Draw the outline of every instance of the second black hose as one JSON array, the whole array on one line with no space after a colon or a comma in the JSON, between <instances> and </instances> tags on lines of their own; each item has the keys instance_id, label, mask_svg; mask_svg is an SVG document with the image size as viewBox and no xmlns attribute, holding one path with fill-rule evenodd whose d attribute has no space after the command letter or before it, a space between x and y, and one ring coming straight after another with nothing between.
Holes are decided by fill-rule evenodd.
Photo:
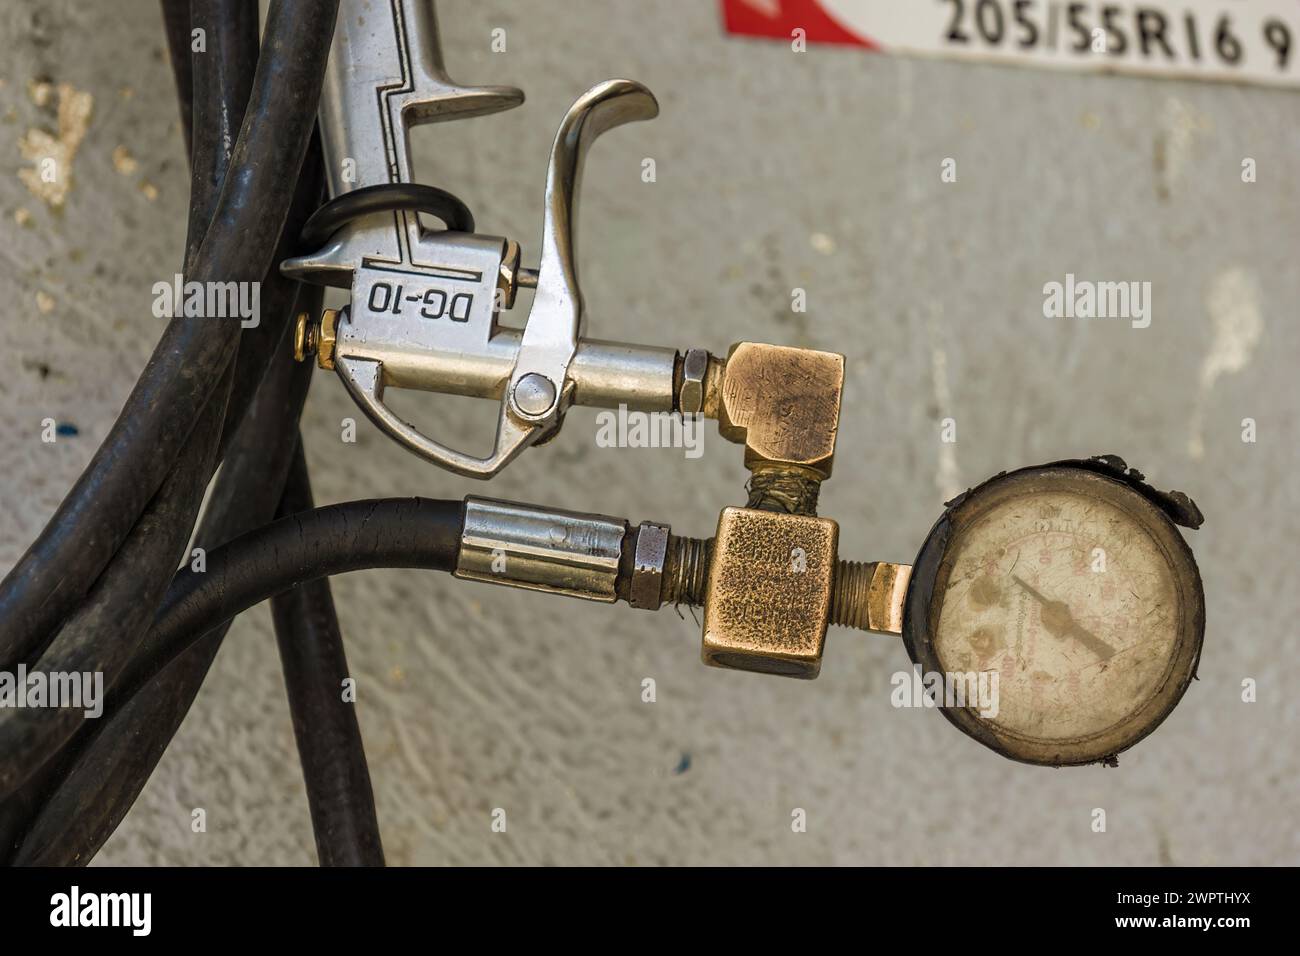
<instances>
[{"instance_id":1,"label":"second black hose","mask_svg":"<svg viewBox=\"0 0 1300 956\"><path fill-rule=\"evenodd\" d=\"M355 696L346 691L349 669L328 578L320 578L286 590L272 599L272 614L310 810L319 863L323 866L383 866L384 858L371 783L356 712ZM308 511L314 506L309 476L300 436L278 511L281 517Z\"/></svg>"}]
</instances>

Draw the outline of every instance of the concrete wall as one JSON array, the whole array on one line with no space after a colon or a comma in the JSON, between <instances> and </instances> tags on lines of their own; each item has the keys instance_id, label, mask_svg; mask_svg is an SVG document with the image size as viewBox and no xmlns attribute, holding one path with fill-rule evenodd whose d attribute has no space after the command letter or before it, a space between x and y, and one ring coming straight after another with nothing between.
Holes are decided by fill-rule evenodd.
<instances>
[{"instance_id":1,"label":"concrete wall","mask_svg":"<svg viewBox=\"0 0 1300 956\"><path fill-rule=\"evenodd\" d=\"M464 82L519 84L529 99L519 111L415 133L419 177L465 197L484 231L517 237L535 264L546 152L563 109L588 85L614 75L640 79L660 97L660 119L612 132L590 156L581 215L581 275L594 336L721 351L742 338L842 351L850 360L835 478L823 489L822 512L840 520L845 555L910 562L946 496L1003 469L1103 451L1123 455L1160 485L1192 493L1208 519L1190 538L1205 580L1209 619L1199 680L1160 730L1110 769L1049 770L1011 764L963 737L936 712L892 709L889 676L909 664L898 641L833 630L821 678L809 683L703 668L696 621L517 593L407 570L363 573L335 581L389 861L396 864L475 863L1297 864L1300 860L1296 774L1297 587L1296 387L1300 141L1294 92L981 66L725 38L712 2L440 4L449 71ZM157 4L12 1L0 11L7 56L0 93L0 280L9 306L0 358L0 569L17 560L104 436L161 331L150 311L150 285L178 268L188 192L185 165ZM239 619L196 706L131 814L99 856L99 863L312 863L315 853L269 618L263 607ZM574 411L562 435L484 487L426 466L361 421L355 445L339 441L341 418L360 417L336 380L317 377L304 426L318 499L482 493L668 522L683 534L710 535L719 507L743 500L741 452L708 429L700 461L673 451L599 449L592 412ZM56 214L17 178L27 130L55 127L56 91L44 108L33 101L32 78L70 84L95 98L63 211ZM1043 319L1042 286L1066 275L1152 282L1152 325ZM399 405L450 441L482 448L493 412L470 402L406 397ZM44 417L76 426L51 446L38 440ZM939 442L939 419L956 418L958 442ZM1092 808L1107 808L1108 833L1090 832ZM790 312L792 288L807 289L808 313ZM207 809L208 833L190 832L192 808ZM492 28L507 29L507 53L489 51ZM957 159L958 182L939 182L944 157ZM791 833L793 807L807 809L808 832ZM1242 158L1257 160L1258 182L1241 182ZM1245 677L1258 681L1258 703L1240 701ZM657 183L641 182L642 158L656 159ZM656 679L657 703L641 702L642 678ZM507 811L508 833L491 833L490 813ZM1257 420L1258 442L1241 442L1244 417Z\"/></svg>"}]
</instances>

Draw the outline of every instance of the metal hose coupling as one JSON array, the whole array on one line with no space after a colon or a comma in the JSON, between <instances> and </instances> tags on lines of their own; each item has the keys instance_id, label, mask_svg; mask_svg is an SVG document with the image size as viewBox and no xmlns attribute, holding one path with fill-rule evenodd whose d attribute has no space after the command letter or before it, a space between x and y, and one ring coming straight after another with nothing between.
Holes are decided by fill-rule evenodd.
<instances>
[{"instance_id":1,"label":"metal hose coupling","mask_svg":"<svg viewBox=\"0 0 1300 956\"><path fill-rule=\"evenodd\" d=\"M715 537L704 539L674 535L667 524L649 521L634 526L624 519L470 496L466 499L464 528L455 576L610 603L622 600L639 609L655 610L666 604L704 607L703 656L706 664L807 678L818 674L828 624L890 634L902 633L902 615L911 568L903 564L843 561L836 554L838 527L832 519L751 508L724 508Z\"/></svg>"}]
</instances>

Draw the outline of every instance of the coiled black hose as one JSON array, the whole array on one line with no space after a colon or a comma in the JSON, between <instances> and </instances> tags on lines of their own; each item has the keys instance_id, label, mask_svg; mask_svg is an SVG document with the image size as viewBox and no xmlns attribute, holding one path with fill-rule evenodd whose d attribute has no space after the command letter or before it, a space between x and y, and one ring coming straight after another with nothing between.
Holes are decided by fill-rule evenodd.
<instances>
[{"instance_id":1,"label":"coiled black hose","mask_svg":"<svg viewBox=\"0 0 1300 956\"><path fill-rule=\"evenodd\" d=\"M187 161L193 161L191 126L194 113L194 68L191 55L190 0L162 0L162 17L178 96ZM0 861L6 861L17 846L17 841L30 824L31 815L47 796L57 777L60 759L52 755L21 789L0 802ZM252 61L224 40L232 35L245 35L236 24L247 15L247 5L230 8L239 0L226 0L227 8L213 18L211 10L203 17L204 25L213 35L213 57L239 57L249 80L256 66L257 35L252 33ZM225 77L226 87L210 83L204 87L204 95L214 100L213 110L242 117L247 100L247 82L242 83L242 96L236 70L228 64L215 65L210 60L202 62ZM207 177L191 176L191 207L207 202L209 208L221 185L220 181L212 182L210 173ZM205 454L192 448L193 442L187 442L185 454ZM211 169L212 160L200 157L200 164ZM160 508L160 502L154 501L150 509ZM190 489L177 489L177 493L190 493ZM175 515L178 525L183 519L183 515Z\"/></svg>"},{"instance_id":2,"label":"coiled black hose","mask_svg":"<svg viewBox=\"0 0 1300 956\"><path fill-rule=\"evenodd\" d=\"M183 467L174 468L152 505L128 537L119 556L33 667L44 672L103 673L106 684L121 673L149 622L165 588L166 572L178 565L189 536L188 511L197 506L213 462L210 455L182 458ZM9 796L62 747L85 721L82 711L69 708L5 708L0 715L0 798ZM214 396L194 433L193 440L214 450L224 414L224 396ZM156 563L161 555L163 576L143 581L138 572ZM120 640L103 640L105 632Z\"/></svg>"},{"instance_id":3,"label":"coiled black hose","mask_svg":"<svg viewBox=\"0 0 1300 956\"><path fill-rule=\"evenodd\" d=\"M183 118L193 112L197 129L194 141L190 251L209 211L214 208L232 154L230 133L243 116L257 54L256 5L236 0L194 0L193 22L206 28L208 49L194 56L195 68L189 68L190 12L173 0L164 0L163 7ZM0 805L0 859L4 859L41 807L57 790L80 803L76 811L63 818L64 832L71 836L71 821L92 823L112 818L93 847L74 847L67 860L85 862L126 812L179 723L206 671L206 665L189 681L167 682L173 704L184 698L172 723L138 718L150 708L138 708L134 724L119 728L127 735L121 743L133 753L157 753L125 776L106 774L88 777L67 774L81 752L76 747L49 760L25 789ZM273 266L262 289L262 324L241 336L236 326L210 319L193 321L230 326L229 333L240 337L232 385L229 367L221 384L221 395L229 391L230 400L220 434L222 453L230 442L265 371L270 354L287 327L298 284L282 278ZM273 5L267 31L268 60L258 63L263 103L274 96L284 68L274 60L284 55L295 56L295 47L282 43L298 15L315 14L324 9L320 4L293 3ZM317 148L315 161L304 164L302 177L286 176L279 182L297 186L277 261L296 250L297 236L306 217L318 203L321 179ZM147 548L136 548L121 574L116 575L116 602L130 601L133 569L141 585L154 588L169 581L176 566L175 555L156 547L149 554ZM175 464L178 470L187 458L203 455L208 463L187 487L171 491L187 495L192 507L171 516L177 531L188 533L201 492L213 469L210 449L216 442L210 435L204 442L187 441ZM131 648L138 642L139 624L132 633L126 625L134 618L105 618L104 646ZM0 649L7 627L27 631L32 644L40 647L39 627L23 620L20 610L0 615ZM310 62L323 63L332 33L332 4L327 4L329 15L321 29L302 36L317 36L319 52L302 63L310 74ZM261 521L271 517L280 492L279 486L267 492L266 510L248 507L247 499L237 505L240 515L261 514ZM22 591L21 568L16 568L0 591L0 597ZM308 129L316 108L295 108L287 101L281 108L290 120L306 115ZM265 143L246 152L244 159L273 158ZM48 541L59 523L57 514L43 537ZM124 552L119 551L104 576L123 560ZM246 204L254 217L260 213L258 200ZM290 439L296 432L296 411L287 429ZM75 583L78 569L75 565L65 576ZM259 188L242 189L245 199L259 192ZM224 202L242 192L225 189ZM82 798L93 795L100 799L88 806ZM165 350L166 334L154 357ZM158 460L151 449L146 463ZM198 95L198 103L191 107L191 94ZM39 551L39 539L27 556ZM120 746L114 760L122 763ZM257 118L264 123L271 120L264 114ZM122 418L131 412L129 401ZM200 648L190 658L202 657ZM101 448L101 457L112 441ZM110 779L121 786L109 787ZM278 202L271 196L272 209Z\"/></svg>"},{"instance_id":4,"label":"coiled black hose","mask_svg":"<svg viewBox=\"0 0 1300 956\"><path fill-rule=\"evenodd\" d=\"M295 430L305 388L276 413L276 374L264 374L300 295L297 284L281 277L274 264L294 251L299 234L323 241L346 221L381 210L412 209L437 215L450 230L474 231L473 215L455 196L430 186L391 184L340 196L303 224L320 191L319 145L302 161L301 117L312 118L338 0L273 0L263 52L252 78L256 41L256 6L235 0L195 0L187 14L177 0L162 0L184 117L192 112L192 195L185 269L187 279L246 280L261 260L271 268L263 280L263 325L242 335L230 322L220 335L179 319L170 325L113 431L50 524L0 587L0 666L38 654L41 669L102 670L112 683L105 719L86 723L75 710L50 719L0 720L0 753L19 755L0 771L0 858L28 864L87 863L124 816L189 708L218 648L243 588L214 599L201 585L186 595L186 573L178 575L152 631L137 639L174 564L218 456L230 454L198 541L221 540L261 522L280 497L288 464L259 470L249 462L249 436L278 461L296 447L295 480L281 504L284 513L310 506L310 485ZM320 561L293 572L310 578L273 602L279 639L321 864L382 864L383 858L360 734L351 707L338 707L337 678L347 669L326 575L363 567L453 567L462 515L460 503L411 500L342 505L298 516L308 537L319 536ZM92 520L113 495L125 500L126 512L52 585L40 562L66 547L68 527ZM365 524L429 525L430 540L378 542L363 532L346 547L348 509L370 508ZM264 561L255 542L268 540L279 559L276 524L252 533L247 549L220 548L210 553L206 577L224 560L236 586L243 578L240 560ZM329 25L294 51L276 39L296 17ZM192 25L207 29L210 46L200 61L177 55ZM274 103L297 120L281 138L249 132L273 121ZM149 446L151 469L126 464L152 427L165 441ZM185 422L186 400L205 395L202 415ZM159 419L129 428L122 422L133 410ZM210 611L220 619L214 626L186 635ZM324 37L315 60L301 58L307 43ZM169 395L180 400L170 416L157 410ZM316 78L310 109L299 101ZM298 305L316 311L319 291ZM135 512L130 491L147 504ZM243 487L237 503L224 490ZM273 258L264 250L280 236ZM279 59L297 54L296 68ZM124 470L134 487L122 489Z\"/></svg>"},{"instance_id":5,"label":"coiled black hose","mask_svg":"<svg viewBox=\"0 0 1300 956\"><path fill-rule=\"evenodd\" d=\"M0 585L0 668L30 659L82 599L122 545L175 462L206 403L230 364L238 339L238 325L204 318L176 318L170 323L112 430L42 533ZM246 118L231 158L237 174L226 177L205 238L196 253L190 278L200 281L259 281L268 271L310 139L339 0L272 0Z\"/></svg>"},{"instance_id":6,"label":"coiled black hose","mask_svg":"<svg viewBox=\"0 0 1300 956\"><path fill-rule=\"evenodd\" d=\"M85 722L59 757L57 768L43 788L38 813L18 847L13 862L40 865L65 865L88 862L125 817L187 714L228 629L224 625L211 631L121 706L107 709L99 719ZM237 536L273 519L292 457L298 417L307 393L312 365L293 362L287 339L279 343L277 355L230 448L195 538L195 544L210 551ZM147 636L135 656L147 654ZM320 289L310 290L319 302Z\"/></svg>"},{"instance_id":7,"label":"coiled black hose","mask_svg":"<svg viewBox=\"0 0 1300 956\"><path fill-rule=\"evenodd\" d=\"M455 565L464 518L463 502L405 498L358 501L313 509L262 526L207 554L206 571L181 570L172 583L162 610L126 674L108 689L103 714L89 731L130 745L131 740L110 730L124 709L133 706L140 692L188 648L247 608L303 583L354 570L398 567L450 571ZM138 775L140 766L111 761L112 750L91 750L92 757L59 774L67 780L41 808L12 860L16 864L47 865L86 862L121 818L106 827L99 781L110 779L110 797ZM80 834L80 840L70 841L66 835L69 830ZM78 842L94 848L73 850Z\"/></svg>"}]
</instances>

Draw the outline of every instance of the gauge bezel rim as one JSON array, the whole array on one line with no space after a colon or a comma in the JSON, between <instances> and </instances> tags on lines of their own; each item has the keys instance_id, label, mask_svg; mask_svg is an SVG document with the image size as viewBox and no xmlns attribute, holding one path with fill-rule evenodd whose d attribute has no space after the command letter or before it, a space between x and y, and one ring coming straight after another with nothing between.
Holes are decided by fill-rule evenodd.
<instances>
[{"instance_id":1,"label":"gauge bezel rim","mask_svg":"<svg viewBox=\"0 0 1300 956\"><path fill-rule=\"evenodd\" d=\"M902 635L909 658L926 673L944 671L931 639L932 624L938 621L934 590L952 539L990 502L990 493L1011 481L1053 480L1062 477L1096 483L1097 493L1133 503L1146 514L1148 526L1157 534L1175 565L1173 570L1183 612L1167 678L1144 704L1111 728L1079 741L1038 741L998 729L969 707L939 707L945 718L978 742L1010 759L1035 765L1070 766L1110 762L1154 731L1177 706L1195 676L1203 644L1205 615L1203 583L1193 555L1163 501L1148 491L1145 485L1095 459L1056 462L1001 473L953 500L928 533L915 561L907 592Z\"/></svg>"}]
</instances>

